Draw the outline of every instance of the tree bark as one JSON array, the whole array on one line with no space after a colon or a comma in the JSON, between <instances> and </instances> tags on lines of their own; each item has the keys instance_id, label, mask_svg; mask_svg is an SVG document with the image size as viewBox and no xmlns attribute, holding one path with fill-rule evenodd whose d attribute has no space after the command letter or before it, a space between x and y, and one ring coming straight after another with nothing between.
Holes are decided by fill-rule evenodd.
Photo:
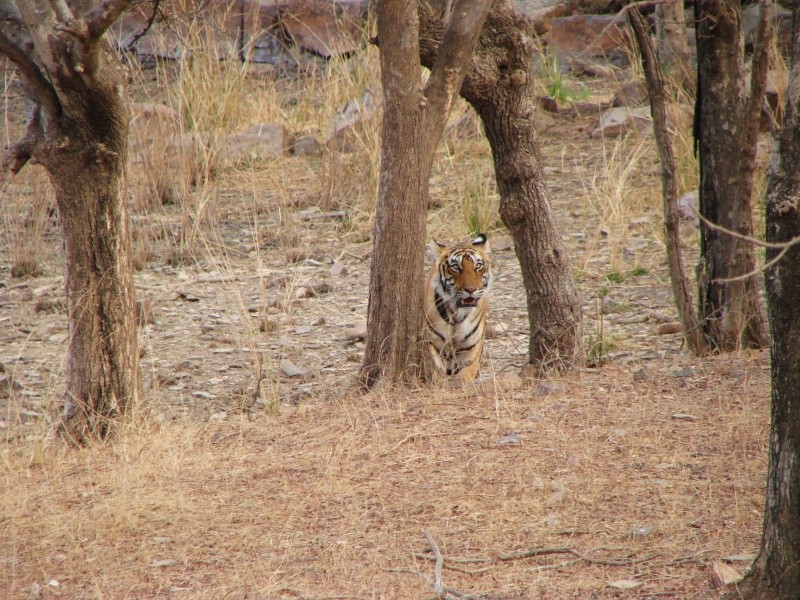
<instances>
[{"instance_id":1,"label":"tree bark","mask_svg":"<svg viewBox=\"0 0 800 600\"><path fill-rule=\"evenodd\" d=\"M759 115L763 103L771 28L764 12L753 60L750 90L746 90L743 76L745 72L740 0L698 0L695 5L698 69L698 92L695 116L695 132L700 164L700 212L705 219L726 229L750 236L752 232L752 202ZM758 297L758 281L755 275L736 280L755 269L755 251L749 243L701 223L701 257L698 269L699 298L705 333L713 347L720 351L765 347L768 339Z\"/></svg>"},{"instance_id":2,"label":"tree bark","mask_svg":"<svg viewBox=\"0 0 800 600\"><path fill-rule=\"evenodd\" d=\"M557 372L583 365L584 361L581 306L568 261L555 225L547 198L534 118L535 107L532 24L506 0L495 0L485 24L460 93L476 110L482 121L491 147L500 199L500 215L513 237L525 287L530 331L528 361L536 375ZM441 12L436 13L428 8L429 3L420 2L420 62L426 66L430 65L442 38Z\"/></svg>"},{"instance_id":3,"label":"tree bark","mask_svg":"<svg viewBox=\"0 0 800 600\"><path fill-rule=\"evenodd\" d=\"M674 1L656 5L655 12L657 48L657 54L661 65L665 67L671 79L679 86L689 89L690 93L694 92L695 79L691 61L691 57L686 36L683 0Z\"/></svg>"},{"instance_id":4,"label":"tree bark","mask_svg":"<svg viewBox=\"0 0 800 600\"><path fill-rule=\"evenodd\" d=\"M380 0L377 5L378 35L384 103L382 130L381 172L373 240L365 354L359 377L363 386L370 388L382 377L393 381L418 378L421 373L425 350L422 343L425 228L428 199L428 181L435 151L453 102L461 86L469 60L489 8L490 0L465 0L455 3L442 46L432 65L430 75L423 88L418 65L419 23L416 6L403 0Z\"/></svg>"},{"instance_id":5,"label":"tree bark","mask_svg":"<svg viewBox=\"0 0 800 600\"><path fill-rule=\"evenodd\" d=\"M685 339L691 351L697 356L705 355L709 350L707 341L699 324L689 280L686 275L681 251L680 218L677 204L678 198L677 171L674 144L674 134L670 131L667 121L667 105L665 85L645 22L636 8L629 11L629 17L640 51L650 100L654 134L659 155L661 170L665 244L673 296L683 326Z\"/></svg>"},{"instance_id":6,"label":"tree bark","mask_svg":"<svg viewBox=\"0 0 800 600\"><path fill-rule=\"evenodd\" d=\"M772 401L771 429L764 526L760 552L749 575L730 598L742 598L746 600L796 600L800 591L800 459L800 302L800 244L794 244L781 259L767 270L765 279L768 299L768 312L771 329ZM767 241L771 243L786 243L800 237L800 9L795 8L794 13L792 61L783 125L780 135L778 152L774 155L767 190ZM768 260L778 257L779 249L770 247L767 252Z\"/></svg>"},{"instance_id":7,"label":"tree bark","mask_svg":"<svg viewBox=\"0 0 800 600\"><path fill-rule=\"evenodd\" d=\"M108 435L116 418L128 412L139 400L139 363L127 207L123 192L127 156L128 116L125 71L110 45L102 38L105 31L129 4L126 0L98 3L76 18L66 4L41 1L2 4L3 11L13 17L4 23L0 35L0 52L16 63L33 106L25 137L6 152L4 171L17 172L30 159L34 159L46 169L54 187L59 214L65 257L65 283L68 309L69 345L64 417L59 432L75 442Z\"/></svg>"}]
</instances>

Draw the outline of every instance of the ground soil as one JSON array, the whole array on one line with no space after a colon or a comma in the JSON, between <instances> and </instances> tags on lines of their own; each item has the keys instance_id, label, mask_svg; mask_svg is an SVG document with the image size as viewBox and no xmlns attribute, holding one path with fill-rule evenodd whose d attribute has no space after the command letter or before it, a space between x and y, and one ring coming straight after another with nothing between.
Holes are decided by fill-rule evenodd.
<instances>
[{"instance_id":1,"label":"ground soil","mask_svg":"<svg viewBox=\"0 0 800 600\"><path fill-rule=\"evenodd\" d=\"M421 531L427 531L445 557L443 585L480 598L717 598L710 572L717 561L743 572L759 543L770 413L767 351L697 359L687 353L678 334L658 335L659 324L676 321L660 235L658 168L647 134L632 134L622 150L645 144L626 191L641 198L612 232L589 199L593 180L610 176L605 166L615 141L595 135L599 109L587 101L580 108L540 116L542 147L549 197L582 294L590 367L553 380L521 380L527 349L527 318L519 269L506 231L492 227L492 331L478 384L356 394L352 387L363 349L371 241L354 208L321 206L315 191L325 157L283 157L221 175L213 228L189 257L170 255L170 235L182 218L177 208L134 218L134 229L156 250L146 253L134 282L150 316L140 331L146 405L137 425L113 443L78 451L42 448L41 433L58 414L67 334L57 227L48 229L41 277L11 278L11 236L0 241L0 362L18 387L0 395L0 431L5 434L0 546L0 587L8 597L363 598L421 598L434 596L434 556ZM465 225L441 207L452 203L463 171L449 169L445 150L432 179L432 234L465 236ZM491 180L491 163L484 139L475 139L481 174ZM256 185L268 179L259 169L284 178L280 191ZM686 223L687 255L696 251L694 228Z\"/></svg>"}]
</instances>

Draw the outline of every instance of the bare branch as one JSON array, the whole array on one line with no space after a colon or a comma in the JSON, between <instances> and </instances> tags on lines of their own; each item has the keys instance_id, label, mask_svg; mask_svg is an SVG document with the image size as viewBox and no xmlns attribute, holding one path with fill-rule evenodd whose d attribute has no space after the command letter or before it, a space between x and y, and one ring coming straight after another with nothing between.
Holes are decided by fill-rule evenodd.
<instances>
[{"instance_id":1,"label":"bare branch","mask_svg":"<svg viewBox=\"0 0 800 600\"><path fill-rule=\"evenodd\" d=\"M434 593L439 597L443 597L444 594L442 580L442 571L444 560L436 543L432 537L427 531L423 531L423 534L432 550L436 558L436 561L434 569L434 585L433 583Z\"/></svg>"},{"instance_id":2,"label":"bare branch","mask_svg":"<svg viewBox=\"0 0 800 600\"><path fill-rule=\"evenodd\" d=\"M750 93L741 123L749 127L748 138L754 138L757 134L759 125L759 118L765 95L770 57L770 50L774 33L774 28L770 19L769 0L761 0L761 9L752 61L750 88Z\"/></svg>"},{"instance_id":3,"label":"bare branch","mask_svg":"<svg viewBox=\"0 0 800 600\"><path fill-rule=\"evenodd\" d=\"M763 241L729 229L712 222L692 208L692 210L701 221L708 227L713 230L720 232L724 234L760 247L776 249L782 249L791 247L800 243L800 237L793 238L785 242L776 243Z\"/></svg>"},{"instance_id":4,"label":"bare branch","mask_svg":"<svg viewBox=\"0 0 800 600\"><path fill-rule=\"evenodd\" d=\"M33 105L26 127L26 131L21 140L7 149L2 161L2 165L0 168L0 180L4 180L8 173L17 174L22 168L32 157L35 147L41 140L43 136L41 124L41 107L38 103Z\"/></svg>"},{"instance_id":5,"label":"bare branch","mask_svg":"<svg viewBox=\"0 0 800 600\"><path fill-rule=\"evenodd\" d=\"M56 115L60 113L60 105L56 93L51 84L39 67L24 50L11 41L4 33L0 32L0 54L4 55L17 66L32 98L36 102L41 104L49 114Z\"/></svg>"},{"instance_id":6,"label":"bare branch","mask_svg":"<svg viewBox=\"0 0 800 600\"><path fill-rule=\"evenodd\" d=\"M83 17L76 20L66 21L60 30L68 32L90 45L101 38L108 29L131 5L132 0L104 0L85 13Z\"/></svg>"}]
</instances>

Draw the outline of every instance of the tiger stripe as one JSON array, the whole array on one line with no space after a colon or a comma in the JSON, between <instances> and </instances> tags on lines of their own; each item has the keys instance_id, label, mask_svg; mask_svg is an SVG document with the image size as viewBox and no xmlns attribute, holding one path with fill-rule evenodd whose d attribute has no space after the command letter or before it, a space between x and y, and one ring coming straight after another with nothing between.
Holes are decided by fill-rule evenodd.
<instances>
[{"instance_id":1,"label":"tiger stripe","mask_svg":"<svg viewBox=\"0 0 800 600\"><path fill-rule=\"evenodd\" d=\"M484 345L488 306L488 293L491 283L490 265L484 247L488 237L481 233L474 241L447 247L437 243L441 250L437 262L430 270L425 289L425 310L427 347L434 366L439 371L449 376L455 376L468 381L474 380L479 372Z\"/></svg>"}]
</instances>

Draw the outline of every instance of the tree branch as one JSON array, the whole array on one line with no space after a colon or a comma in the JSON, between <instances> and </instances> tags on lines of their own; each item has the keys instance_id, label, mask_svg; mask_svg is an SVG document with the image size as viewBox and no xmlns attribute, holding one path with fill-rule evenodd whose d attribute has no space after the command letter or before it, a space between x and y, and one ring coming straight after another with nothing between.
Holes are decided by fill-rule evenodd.
<instances>
[{"instance_id":1,"label":"tree branch","mask_svg":"<svg viewBox=\"0 0 800 600\"><path fill-rule=\"evenodd\" d=\"M4 33L0 32L0 54L4 55L17 66L26 85L31 99L43 106L48 114L56 115L60 113L60 105L54 88L39 67L24 50L11 41Z\"/></svg>"},{"instance_id":2,"label":"tree branch","mask_svg":"<svg viewBox=\"0 0 800 600\"><path fill-rule=\"evenodd\" d=\"M94 41L100 38L107 30L130 6L132 2L131 0L106 0L96 5L85 14L80 20L84 24L88 36L87 41Z\"/></svg>"},{"instance_id":3,"label":"tree branch","mask_svg":"<svg viewBox=\"0 0 800 600\"><path fill-rule=\"evenodd\" d=\"M17 174L30 159L37 144L42 140L41 113L41 107L38 103L33 105L26 127L26 131L21 140L7 149L2 161L0 168L0 181L4 180L8 173Z\"/></svg>"},{"instance_id":4,"label":"tree branch","mask_svg":"<svg viewBox=\"0 0 800 600\"><path fill-rule=\"evenodd\" d=\"M769 11L769 0L761 0L761 9L752 61L750 87L750 93L741 122L748 128L747 133L747 138L755 138L759 128L759 118L765 95L770 55L770 48L774 33Z\"/></svg>"},{"instance_id":5,"label":"tree branch","mask_svg":"<svg viewBox=\"0 0 800 600\"><path fill-rule=\"evenodd\" d=\"M453 10L450 21L446 28L442 41L438 48L430 75L424 89L424 93L429 105L428 114L435 120L441 120L439 115L447 115L455 98L459 95L464 78L471 67L471 57L492 3L492 0L460 0Z\"/></svg>"}]
</instances>

